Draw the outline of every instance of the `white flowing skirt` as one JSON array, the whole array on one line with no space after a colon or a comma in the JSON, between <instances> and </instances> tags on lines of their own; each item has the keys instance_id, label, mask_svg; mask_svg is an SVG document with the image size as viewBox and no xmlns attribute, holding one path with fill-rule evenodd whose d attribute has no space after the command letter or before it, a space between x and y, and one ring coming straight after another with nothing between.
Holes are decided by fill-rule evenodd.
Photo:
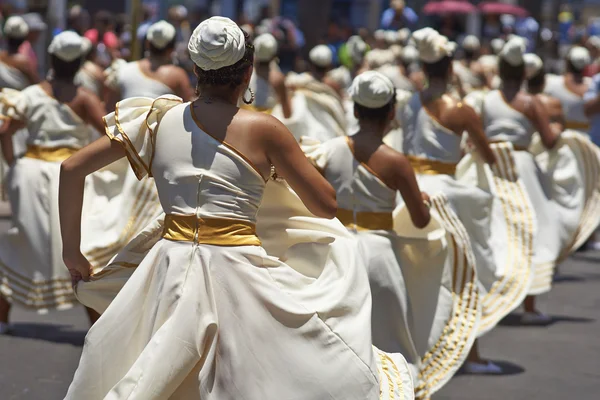
<instances>
[{"instance_id":1,"label":"white flowing skirt","mask_svg":"<svg viewBox=\"0 0 600 400\"><path fill-rule=\"evenodd\" d=\"M6 233L0 236L0 294L8 300L39 311L68 308L77 303L70 282L70 276L62 258L62 245L59 220L58 197L60 162L49 162L25 157L18 158L7 176L7 189L12 210L13 227ZM143 228L161 212L153 180L138 181L128 167L125 171L118 162L101 172L94 174L86 179L82 223L82 251L96 268L103 266Z\"/></svg>"},{"instance_id":2,"label":"white flowing skirt","mask_svg":"<svg viewBox=\"0 0 600 400\"><path fill-rule=\"evenodd\" d=\"M474 259L466 232L444 197L439 195L432 198L432 220L428 227L422 230L414 228L405 207L400 206L395 215L395 231L363 231L356 233L362 254L367 257L369 276L373 301L372 322L373 344L384 351L403 353L411 366L416 387L416 397L428 398L446 384L457 371L466 358L476 337L481 311L479 304Z\"/></svg>"},{"instance_id":3,"label":"white flowing skirt","mask_svg":"<svg viewBox=\"0 0 600 400\"><path fill-rule=\"evenodd\" d=\"M408 367L401 354L387 354L372 347L370 333L371 298L364 263L356 251L356 242L340 223L312 217L283 184L270 182L258 218L257 230L264 246L221 247L160 239L160 219L153 223L115 259L103 277L78 285L77 292L83 303L89 298L106 311L88 333L80 364L67 395L67 399L258 399L413 399L414 391ZM103 280L112 283L105 285L107 293L119 292L107 308L106 297L98 295Z\"/></svg>"}]
</instances>

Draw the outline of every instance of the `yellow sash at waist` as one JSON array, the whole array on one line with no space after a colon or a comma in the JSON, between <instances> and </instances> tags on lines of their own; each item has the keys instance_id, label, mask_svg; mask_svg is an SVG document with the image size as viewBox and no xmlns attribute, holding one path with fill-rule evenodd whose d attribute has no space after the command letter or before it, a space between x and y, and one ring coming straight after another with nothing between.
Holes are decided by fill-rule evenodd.
<instances>
[{"instance_id":1,"label":"yellow sash at waist","mask_svg":"<svg viewBox=\"0 0 600 400\"><path fill-rule=\"evenodd\" d=\"M66 147L59 147L55 148L43 147L35 145L28 145L24 157L36 159L49 162L55 162L64 161L78 151L78 149Z\"/></svg>"},{"instance_id":2,"label":"yellow sash at waist","mask_svg":"<svg viewBox=\"0 0 600 400\"><path fill-rule=\"evenodd\" d=\"M453 163L447 163L415 156L408 155L407 157L411 164L416 174L439 175L455 175L456 169L457 164Z\"/></svg>"},{"instance_id":3,"label":"yellow sash at waist","mask_svg":"<svg viewBox=\"0 0 600 400\"><path fill-rule=\"evenodd\" d=\"M221 218L202 218L195 215L180 215L168 214L165 218L163 233L163 238L173 241L183 241L220 246L259 246L262 244L256 234L256 228L254 223L245 221Z\"/></svg>"},{"instance_id":4,"label":"yellow sash at waist","mask_svg":"<svg viewBox=\"0 0 600 400\"><path fill-rule=\"evenodd\" d=\"M358 231L371 230L393 230L393 220L392 213L378 212L353 212L352 210L338 209L336 217L341 221L343 225L349 229L354 229Z\"/></svg>"},{"instance_id":5,"label":"yellow sash at waist","mask_svg":"<svg viewBox=\"0 0 600 400\"><path fill-rule=\"evenodd\" d=\"M589 131L590 129L590 124L587 122L570 121L566 121L565 125L565 129L579 130L582 131Z\"/></svg>"},{"instance_id":6,"label":"yellow sash at waist","mask_svg":"<svg viewBox=\"0 0 600 400\"><path fill-rule=\"evenodd\" d=\"M250 104L242 104L241 108L246 110L260 112L268 114L271 114L273 110L273 108L265 107L260 107Z\"/></svg>"}]
</instances>

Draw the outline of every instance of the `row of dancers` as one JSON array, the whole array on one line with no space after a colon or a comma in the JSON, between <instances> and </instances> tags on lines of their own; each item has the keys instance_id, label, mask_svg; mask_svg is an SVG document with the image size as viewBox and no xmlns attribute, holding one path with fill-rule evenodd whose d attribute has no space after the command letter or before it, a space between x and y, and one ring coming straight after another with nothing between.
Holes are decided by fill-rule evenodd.
<instances>
[{"instance_id":1,"label":"row of dancers","mask_svg":"<svg viewBox=\"0 0 600 400\"><path fill-rule=\"evenodd\" d=\"M1 142L7 173L3 180L12 208L14 226L0 239L0 332L9 332L9 313L12 302L41 311L85 304L93 325L87 335L81 359L66 399L266 398L405 399L432 397L462 367L470 373L502 373L502 368L480 356L476 342L510 313L524 305L523 323L544 324L551 320L536 307L535 296L550 291L556 266L590 237L600 221L598 189L600 153L585 135L581 72L590 58L583 48L571 49L564 77L546 77L541 58L525 52L525 40L515 36L498 48L494 63L469 55L470 62L455 61L456 45L430 27L413 33L401 49L371 49L356 36L346 46L355 68L331 68L333 56L325 45L310 51L311 71L283 76L277 65L277 40L267 33L252 39L228 18L213 17L198 25L187 46L198 81L195 98L182 71L168 62L175 40L175 28L162 20L148 29L148 57L131 63L116 62L103 74L89 74L85 84L80 78L91 50L88 41L71 31L56 35L48 49L53 73L39 84L20 74L18 57L9 51L0 55L0 79L9 73L33 85L11 86L5 78L0 96ZM17 45L25 28L17 16L8 19L4 34ZM475 54L475 42L469 38L465 49Z\"/></svg>"}]
</instances>

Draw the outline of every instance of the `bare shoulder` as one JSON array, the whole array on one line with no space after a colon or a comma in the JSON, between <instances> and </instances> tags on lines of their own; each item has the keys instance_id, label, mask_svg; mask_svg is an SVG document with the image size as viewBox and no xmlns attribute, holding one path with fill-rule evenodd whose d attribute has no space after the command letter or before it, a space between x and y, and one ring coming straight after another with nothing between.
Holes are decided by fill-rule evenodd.
<instances>
[{"instance_id":1,"label":"bare shoulder","mask_svg":"<svg viewBox=\"0 0 600 400\"><path fill-rule=\"evenodd\" d=\"M400 172L404 172L404 169L408 168L412 168L410 163L408 159L404 154L397 151L391 147L386 145L379 146L378 152L385 162L391 166L393 166L392 170L397 170Z\"/></svg>"},{"instance_id":2,"label":"bare shoulder","mask_svg":"<svg viewBox=\"0 0 600 400\"><path fill-rule=\"evenodd\" d=\"M238 121L242 123L250 125L252 131L257 132L263 132L266 134L283 130L287 130L286 129L282 122L276 118L272 116L265 113L258 112L240 109L237 116Z\"/></svg>"},{"instance_id":3,"label":"bare shoulder","mask_svg":"<svg viewBox=\"0 0 600 400\"><path fill-rule=\"evenodd\" d=\"M285 87L285 78L284 74L280 71L276 70L271 70L269 74L269 79L271 84L276 87Z\"/></svg>"},{"instance_id":4,"label":"bare shoulder","mask_svg":"<svg viewBox=\"0 0 600 400\"><path fill-rule=\"evenodd\" d=\"M89 105L94 106L101 104L101 102L97 95L89 89L82 86L77 87L77 97L78 97L84 102Z\"/></svg>"}]
</instances>

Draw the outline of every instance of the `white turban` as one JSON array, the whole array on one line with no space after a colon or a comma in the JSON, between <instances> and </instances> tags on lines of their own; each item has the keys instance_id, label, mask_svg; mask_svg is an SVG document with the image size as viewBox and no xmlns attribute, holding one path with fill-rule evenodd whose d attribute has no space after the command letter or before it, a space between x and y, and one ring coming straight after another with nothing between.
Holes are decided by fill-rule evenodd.
<instances>
[{"instance_id":1,"label":"white turban","mask_svg":"<svg viewBox=\"0 0 600 400\"><path fill-rule=\"evenodd\" d=\"M415 42L420 55L421 60L427 63L435 63L441 60L445 57L448 57L453 55L456 48L456 44L448 40L448 38L431 28L424 28L413 33L412 37Z\"/></svg>"},{"instance_id":2,"label":"white turban","mask_svg":"<svg viewBox=\"0 0 600 400\"><path fill-rule=\"evenodd\" d=\"M583 47L579 46L574 46L569 52L567 57L571 64L578 70L582 70L592 62L590 54L588 50Z\"/></svg>"},{"instance_id":3,"label":"white turban","mask_svg":"<svg viewBox=\"0 0 600 400\"><path fill-rule=\"evenodd\" d=\"M478 51L480 48L480 41L476 36L472 35L468 35L463 39L462 44L463 49L467 50L468 51Z\"/></svg>"},{"instance_id":4,"label":"white turban","mask_svg":"<svg viewBox=\"0 0 600 400\"><path fill-rule=\"evenodd\" d=\"M387 44L393 44L397 43L399 39L398 32L394 30L388 30L386 31L385 32L385 40Z\"/></svg>"},{"instance_id":5,"label":"white turban","mask_svg":"<svg viewBox=\"0 0 600 400\"><path fill-rule=\"evenodd\" d=\"M29 28L27 23L22 17L18 16L10 16L6 21L4 28L4 32L7 37L17 39L23 39L27 36L29 32Z\"/></svg>"},{"instance_id":6,"label":"white turban","mask_svg":"<svg viewBox=\"0 0 600 400\"><path fill-rule=\"evenodd\" d=\"M331 66L333 59L333 55L332 51L328 46L324 45L318 45L312 49L309 53L309 58L312 63L318 67L325 68Z\"/></svg>"},{"instance_id":7,"label":"white turban","mask_svg":"<svg viewBox=\"0 0 600 400\"><path fill-rule=\"evenodd\" d=\"M48 48L48 53L49 53L66 62L71 62L82 57L89 52L91 45L90 41L71 31L65 31L55 36Z\"/></svg>"},{"instance_id":8,"label":"white turban","mask_svg":"<svg viewBox=\"0 0 600 400\"><path fill-rule=\"evenodd\" d=\"M376 69L384 65L389 64L393 64L395 61L395 57L393 53L389 50L378 49L374 49L367 53L365 57L366 62L369 69Z\"/></svg>"},{"instance_id":9,"label":"white turban","mask_svg":"<svg viewBox=\"0 0 600 400\"><path fill-rule=\"evenodd\" d=\"M506 42L503 39L499 38L494 38L490 43L493 53L497 55L498 54L501 52Z\"/></svg>"},{"instance_id":10,"label":"white turban","mask_svg":"<svg viewBox=\"0 0 600 400\"><path fill-rule=\"evenodd\" d=\"M201 70L216 70L233 65L242 59L245 53L245 39L243 31L229 18L221 17L212 17L204 21L195 29L189 41L188 48L192 60Z\"/></svg>"},{"instance_id":11,"label":"white turban","mask_svg":"<svg viewBox=\"0 0 600 400\"><path fill-rule=\"evenodd\" d=\"M381 29L379 29L375 31L373 35L376 40L385 40L386 35L385 30Z\"/></svg>"},{"instance_id":12,"label":"white turban","mask_svg":"<svg viewBox=\"0 0 600 400\"><path fill-rule=\"evenodd\" d=\"M350 57L354 63L360 63L364 57L365 54L368 48L367 45L359 35L353 35L348 39L347 43L347 47L348 53Z\"/></svg>"},{"instance_id":13,"label":"white turban","mask_svg":"<svg viewBox=\"0 0 600 400\"><path fill-rule=\"evenodd\" d=\"M410 64L418 62L420 57L419 52L414 46L407 46L402 49L401 59L404 64Z\"/></svg>"},{"instance_id":14,"label":"white turban","mask_svg":"<svg viewBox=\"0 0 600 400\"><path fill-rule=\"evenodd\" d=\"M266 62L272 60L276 56L278 49L278 45L277 41L273 35L269 33L265 33L260 35L254 40L255 54L256 59L260 62Z\"/></svg>"},{"instance_id":15,"label":"white turban","mask_svg":"<svg viewBox=\"0 0 600 400\"><path fill-rule=\"evenodd\" d=\"M518 66L523 65L524 61L524 56L526 49L526 43L524 39L520 37L515 36L508 41L504 46L502 50L498 56L512 66Z\"/></svg>"},{"instance_id":16,"label":"white turban","mask_svg":"<svg viewBox=\"0 0 600 400\"><path fill-rule=\"evenodd\" d=\"M403 28L398 31L398 40L403 43L404 43L409 40L411 36L411 32L409 28Z\"/></svg>"},{"instance_id":17,"label":"white turban","mask_svg":"<svg viewBox=\"0 0 600 400\"><path fill-rule=\"evenodd\" d=\"M589 37L589 38L587 42L588 45L598 50L600 50L600 36L597 36L596 35Z\"/></svg>"},{"instance_id":18,"label":"white turban","mask_svg":"<svg viewBox=\"0 0 600 400\"><path fill-rule=\"evenodd\" d=\"M350 71L344 66L340 66L340 67L333 69L327 73L327 77L335 82L339 87L343 89L347 89L352 83L352 79Z\"/></svg>"},{"instance_id":19,"label":"white turban","mask_svg":"<svg viewBox=\"0 0 600 400\"><path fill-rule=\"evenodd\" d=\"M367 71L357 76L352 83L349 92L352 99L355 103L365 107L375 109L380 108L388 104L393 98L395 91L393 83L381 73L374 71Z\"/></svg>"},{"instance_id":20,"label":"white turban","mask_svg":"<svg viewBox=\"0 0 600 400\"><path fill-rule=\"evenodd\" d=\"M532 53L524 54L524 59L526 74L526 79L530 79L536 76L543 68L543 62L541 58L537 55Z\"/></svg>"},{"instance_id":21,"label":"white turban","mask_svg":"<svg viewBox=\"0 0 600 400\"><path fill-rule=\"evenodd\" d=\"M153 24L149 27L146 35L146 39L155 47L159 49L163 49L171 42L172 42L176 35L176 31L175 27L166 21L162 20Z\"/></svg>"}]
</instances>

